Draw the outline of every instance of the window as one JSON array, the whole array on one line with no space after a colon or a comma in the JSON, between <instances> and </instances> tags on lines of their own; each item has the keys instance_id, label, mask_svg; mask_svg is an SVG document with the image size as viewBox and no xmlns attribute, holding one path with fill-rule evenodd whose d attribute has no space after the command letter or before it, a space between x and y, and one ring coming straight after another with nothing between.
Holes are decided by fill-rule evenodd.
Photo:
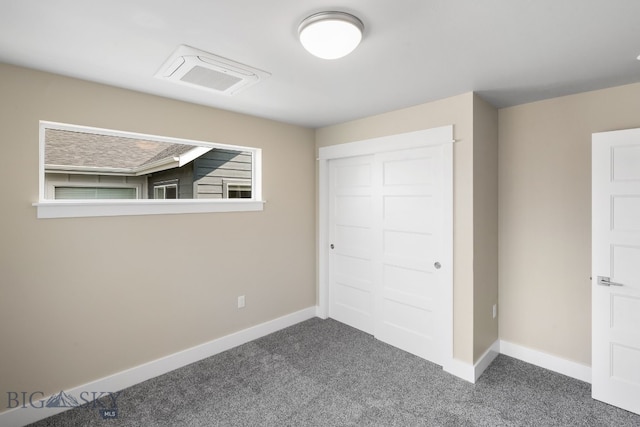
<instances>
[{"instance_id":1,"label":"window","mask_svg":"<svg viewBox=\"0 0 640 427\"><path fill-rule=\"evenodd\" d=\"M251 184L247 182L237 181L224 181L224 197L231 199L251 199Z\"/></svg>"},{"instance_id":2,"label":"window","mask_svg":"<svg viewBox=\"0 0 640 427\"><path fill-rule=\"evenodd\" d=\"M228 190L227 195L228 198L251 198L251 189L250 185L246 184L233 184L228 186Z\"/></svg>"},{"instance_id":3,"label":"window","mask_svg":"<svg viewBox=\"0 0 640 427\"><path fill-rule=\"evenodd\" d=\"M154 199L178 199L178 186L176 182L172 183L162 184L154 184Z\"/></svg>"},{"instance_id":4,"label":"window","mask_svg":"<svg viewBox=\"0 0 640 427\"><path fill-rule=\"evenodd\" d=\"M256 148L182 139L48 122L40 122L40 197L36 205L39 218L205 212L262 210L261 189L261 150Z\"/></svg>"},{"instance_id":5,"label":"window","mask_svg":"<svg viewBox=\"0 0 640 427\"><path fill-rule=\"evenodd\" d=\"M44 192L46 199L52 199L57 201L68 200L128 200L140 198L143 187L142 182L138 180L99 175L94 176L88 175L50 174L46 176Z\"/></svg>"},{"instance_id":6,"label":"window","mask_svg":"<svg viewBox=\"0 0 640 427\"><path fill-rule=\"evenodd\" d=\"M54 195L56 200L99 199L137 199L137 193L136 188L128 188L124 187L120 188L116 187L86 187L78 186L74 187L70 186L54 186Z\"/></svg>"}]
</instances>

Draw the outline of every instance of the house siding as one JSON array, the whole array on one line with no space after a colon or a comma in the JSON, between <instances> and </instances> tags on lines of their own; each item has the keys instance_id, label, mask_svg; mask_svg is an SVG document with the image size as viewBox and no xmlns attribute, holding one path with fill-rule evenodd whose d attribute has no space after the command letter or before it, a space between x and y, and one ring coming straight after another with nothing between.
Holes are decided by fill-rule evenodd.
<instances>
[{"instance_id":1,"label":"house siding","mask_svg":"<svg viewBox=\"0 0 640 427\"><path fill-rule=\"evenodd\" d=\"M194 167L194 190L196 193L196 198L224 198L224 183L230 181L241 181L251 184L252 172L252 158L251 153L232 150L214 149L193 161Z\"/></svg>"}]
</instances>

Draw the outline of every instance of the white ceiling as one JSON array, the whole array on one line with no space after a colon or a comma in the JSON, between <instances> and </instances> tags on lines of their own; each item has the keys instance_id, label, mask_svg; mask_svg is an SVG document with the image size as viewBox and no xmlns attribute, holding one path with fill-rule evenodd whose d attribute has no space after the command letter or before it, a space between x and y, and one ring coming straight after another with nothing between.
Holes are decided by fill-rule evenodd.
<instances>
[{"instance_id":1,"label":"white ceiling","mask_svg":"<svg viewBox=\"0 0 640 427\"><path fill-rule=\"evenodd\" d=\"M341 1L315 0L0 0L0 62L14 64L310 127L320 127L472 91L499 108L552 97L640 81L640 0L345 0ZM163 81L152 77L179 44L185 44L270 72L272 77L231 97ZM305 52L297 38L297 25L308 15L325 10L341 10L358 16L365 24L364 42L349 56L333 61L320 60Z\"/></svg>"}]
</instances>

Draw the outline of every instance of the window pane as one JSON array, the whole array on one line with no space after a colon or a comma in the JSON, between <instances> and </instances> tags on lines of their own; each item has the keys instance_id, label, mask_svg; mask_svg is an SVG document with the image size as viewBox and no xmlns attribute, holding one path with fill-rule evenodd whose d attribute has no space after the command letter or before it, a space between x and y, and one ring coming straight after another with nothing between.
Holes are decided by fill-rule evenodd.
<instances>
[{"instance_id":1,"label":"window pane","mask_svg":"<svg viewBox=\"0 0 640 427\"><path fill-rule=\"evenodd\" d=\"M235 184L228 184L228 198L251 198L251 188L249 185Z\"/></svg>"},{"instance_id":2,"label":"window pane","mask_svg":"<svg viewBox=\"0 0 640 427\"><path fill-rule=\"evenodd\" d=\"M85 187L55 187L55 199L96 199L96 193L95 188Z\"/></svg>"},{"instance_id":3,"label":"window pane","mask_svg":"<svg viewBox=\"0 0 640 427\"><path fill-rule=\"evenodd\" d=\"M177 187L176 185L173 185L165 187L165 198L168 199L177 199Z\"/></svg>"},{"instance_id":4,"label":"window pane","mask_svg":"<svg viewBox=\"0 0 640 427\"><path fill-rule=\"evenodd\" d=\"M80 199L136 199L137 196L135 188L120 188L98 187L55 187L55 199L61 200Z\"/></svg>"},{"instance_id":5,"label":"window pane","mask_svg":"<svg viewBox=\"0 0 640 427\"><path fill-rule=\"evenodd\" d=\"M137 197L135 188L107 188L97 187L97 199L136 199Z\"/></svg>"}]
</instances>

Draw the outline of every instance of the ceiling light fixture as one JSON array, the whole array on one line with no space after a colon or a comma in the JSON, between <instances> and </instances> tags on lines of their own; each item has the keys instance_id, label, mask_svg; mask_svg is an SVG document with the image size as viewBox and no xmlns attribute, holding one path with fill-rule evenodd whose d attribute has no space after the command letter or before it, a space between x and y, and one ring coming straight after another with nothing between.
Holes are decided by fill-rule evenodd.
<instances>
[{"instance_id":1,"label":"ceiling light fixture","mask_svg":"<svg viewBox=\"0 0 640 427\"><path fill-rule=\"evenodd\" d=\"M323 12L317 13L308 17L302 21L298 29L300 41L306 50L315 56L324 59L337 59L345 56L352 52L359 44L361 40L364 27L363 23L356 17L348 13L331 11L333 12Z\"/></svg>"}]
</instances>

